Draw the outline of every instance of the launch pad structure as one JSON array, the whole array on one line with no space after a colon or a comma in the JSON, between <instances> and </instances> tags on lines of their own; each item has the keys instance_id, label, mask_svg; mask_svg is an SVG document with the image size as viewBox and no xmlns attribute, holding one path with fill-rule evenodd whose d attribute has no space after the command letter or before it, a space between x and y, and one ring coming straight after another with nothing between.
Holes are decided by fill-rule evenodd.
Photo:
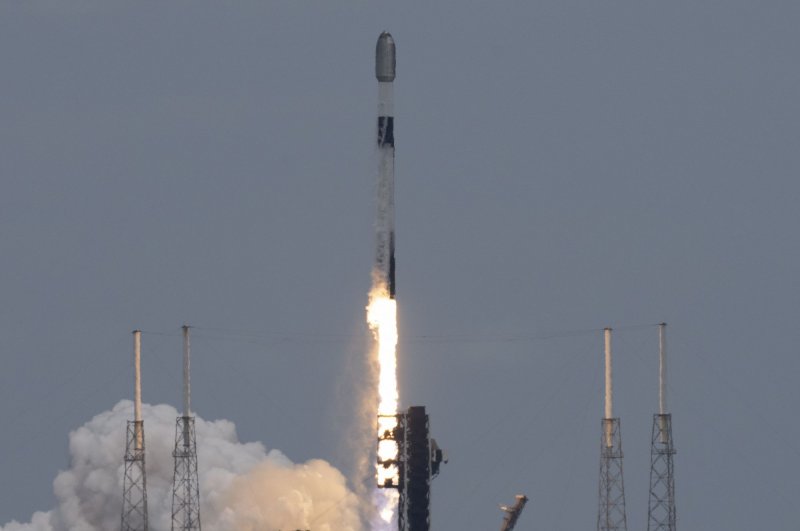
<instances>
[{"instance_id":1,"label":"launch pad structure","mask_svg":"<svg viewBox=\"0 0 800 531\"><path fill-rule=\"evenodd\" d=\"M393 441L396 445L398 454L388 459L378 458L378 465L386 468L397 467L397 481L388 478L383 484L378 484L378 488L396 489L399 493L398 516L398 531L430 531L430 495L432 479L439 474L441 464L447 462L444 453L430 435L429 419L424 406L413 406L404 412L393 415L379 415L379 418L391 418L395 420L394 428L379 434L378 445L383 441Z\"/></svg>"}]
</instances>

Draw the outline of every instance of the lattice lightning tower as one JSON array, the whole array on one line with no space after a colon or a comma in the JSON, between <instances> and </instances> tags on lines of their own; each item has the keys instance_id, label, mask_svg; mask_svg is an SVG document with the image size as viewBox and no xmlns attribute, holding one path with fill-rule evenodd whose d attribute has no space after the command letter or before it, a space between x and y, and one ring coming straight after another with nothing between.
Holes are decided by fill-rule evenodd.
<instances>
[{"instance_id":1,"label":"lattice lightning tower","mask_svg":"<svg viewBox=\"0 0 800 531\"><path fill-rule=\"evenodd\" d=\"M650 482L648 516L648 531L676 531L676 518L673 457L675 453L672 436L671 417L666 408L666 323L661 323L659 327L659 413L654 415L653 422L651 444L651 459Z\"/></svg>"},{"instance_id":2,"label":"lattice lightning tower","mask_svg":"<svg viewBox=\"0 0 800 531\"><path fill-rule=\"evenodd\" d=\"M126 451L124 458L125 469L123 483L123 503L121 519L121 531L148 531L148 519L145 462L145 448L144 427L141 410L141 331L135 329L133 333L134 339L134 366L135 370L134 387L134 421L127 421Z\"/></svg>"},{"instance_id":3,"label":"lattice lightning tower","mask_svg":"<svg viewBox=\"0 0 800 531\"><path fill-rule=\"evenodd\" d=\"M195 428L195 418L191 416L190 391L190 349L189 326L183 325L183 415L177 418L176 425L174 455L174 470L172 508L172 531L201 531L199 486Z\"/></svg>"},{"instance_id":4,"label":"lattice lightning tower","mask_svg":"<svg viewBox=\"0 0 800 531\"><path fill-rule=\"evenodd\" d=\"M612 358L611 347L611 329L607 327L604 331L605 345L605 415L602 422L598 516L597 523L597 531L627 531L623 474L623 457L621 441L620 419L613 417Z\"/></svg>"}]
</instances>

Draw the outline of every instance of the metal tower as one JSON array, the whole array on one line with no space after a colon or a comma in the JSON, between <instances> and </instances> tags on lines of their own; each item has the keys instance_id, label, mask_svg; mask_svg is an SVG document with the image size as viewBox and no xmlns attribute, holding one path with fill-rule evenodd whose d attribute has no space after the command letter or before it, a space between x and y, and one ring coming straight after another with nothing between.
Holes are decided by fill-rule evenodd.
<instances>
[{"instance_id":1,"label":"metal tower","mask_svg":"<svg viewBox=\"0 0 800 531\"><path fill-rule=\"evenodd\" d=\"M517 495L515 504L511 507L505 506L501 506L501 510L505 512L506 514L503 520L501 531L512 531L514 528L528 500L527 496L523 495Z\"/></svg>"},{"instance_id":2,"label":"metal tower","mask_svg":"<svg viewBox=\"0 0 800 531\"><path fill-rule=\"evenodd\" d=\"M134 339L134 365L135 369L134 390L134 421L127 421L126 451L124 458L125 468L123 484L123 502L121 520L121 531L148 531L147 491L146 486L144 426L142 418L141 407L141 331L135 329L133 333Z\"/></svg>"},{"instance_id":3,"label":"metal tower","mask_svg":"<svg viewBox=\"0 0 800 531\"><path fill-rule=\"evenodd\" d=\"M605 345L605 415L602 421L599 491L599 501L597 525L597 531L627 531L623 474L623 457L621 441L620 419L613 417L612 358L611 347L611 329L607 327L604 331Z\"/></svg>"},{"instance_id":4,"label":"metal tower","mask_svg":"<svg viewBox=\"0 0 800 531\"><path fill-rule=\"evenodd\" d=\"M653 421L651 443L651 461L648 518L648 531L676 531L676 518L673 457L676 452L673 443L671 421L671 414L666 413L666 323L660 323L659 328L659 413L654 415Z\"/></svg>"},{"instance_id":5,"label":"metal tower","mask_svg":"<svg viewBox=\"0 0 800 531\"><path fill-rule=\"evenodd\" d=\"M378 488L393 488L399 490L398 521L398 531L430 531L430 490L432 479L440 473L440 464L447 461L444 452L439 448L435 440L430 437L429 419L424 406L415 406L402 413L393 416L396 420L395 429L380 434L378 444L382 441L394 441L397 445L397 454L394 458L378 460L378 464L387 468L396 468L397 472L395 478L378 484ZM388 417L379 414L379 422L381 417Z\"/></svg>"},{"instance_id":6,"label":"metal tower","mask_svg":"<svg viewBox=\"0 0 800 531\"><path fill-rule=\"evenodd\" d=\"M172 531L200 531L201 527L200 518L200 502L195 427L195 418L191 416L190 399L190 349L189 326L184 325L182 329L184 342L183 355L183 415L177 418L175 435L173 491L172 502Z\"/></svg>"}]
</instances>

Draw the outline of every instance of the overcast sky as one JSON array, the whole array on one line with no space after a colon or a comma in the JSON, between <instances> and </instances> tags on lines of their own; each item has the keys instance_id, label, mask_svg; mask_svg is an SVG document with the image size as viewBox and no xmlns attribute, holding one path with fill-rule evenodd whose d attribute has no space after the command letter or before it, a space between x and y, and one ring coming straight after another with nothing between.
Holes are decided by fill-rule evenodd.
<instances>
[{"instance_id":1,"label":"overcast sky","mask_svg":"<svg viewBox=\"0 0 800 531\"><path fill-rule=\"evenodd\" d=\"M0 329L3 369L0 373L0 469L6 485L0 498L0 524L53 506L52 478L68 464L67 434L131 393L131 329L143 328L144 400L179 404L180 324L195 324L193 394L199 415L235 421L240 437L280 449L296 462L319 456L348 472L355 459L346 444L353 422L351 391L362 382L358 361L366 355L364 313L372 263L376 165L374 47L379 32L389 29L396 39L397 249L401 403L428 406L433 434L451 457L433 486L433 527L440 531L499 528L502 515L496 505L524 492L532 499L517 529L591 530L596 524L604 326L615 326L615 411L622 419L629 529L646 525L650 427L657 404L657 330L648 324L668 321L678 520L680 529L796 529L800 480L798 305L800 301L799 5L796 0L583 0L394 2L7 0L0 5Z\"/></svg>"}]
</instances>

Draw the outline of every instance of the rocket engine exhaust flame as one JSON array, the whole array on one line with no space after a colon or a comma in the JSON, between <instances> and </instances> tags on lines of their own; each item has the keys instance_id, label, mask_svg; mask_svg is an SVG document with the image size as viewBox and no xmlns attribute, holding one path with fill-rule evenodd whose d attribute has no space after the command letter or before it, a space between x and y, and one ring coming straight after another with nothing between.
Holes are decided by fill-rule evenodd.
<instances>
[{"instance_id":1,"label":"rocket engine exhaust flame","mask_svg":"<svg viewBox=\"0 0 800 531\"><path fill-rule=\"evenodd\" d=\"M397 462L399 449L396 441L392 440L388 437L397 427L398 394L396 372L396 347L398 338L396 318L396 301L390 297L386 286L377 285L370 293L370 300L367 310L367 320L377 343L377 354L379 365L378 394L378 443L376 473L377 486L399 485L399 472ZM387 524L391 523L397 507L399 493L393 489L381 489L376 494L381 520Z\"/></svg>"},{"instance_id":2,"label":"rocket engine exhaust flame","mask_svg":"<svg viewBox=\"0 0 800 531\"><path fill-rule=\"evenodd\" d=\"M382 416L388 414L393 415L397 413L398 399L398 394L396 378L396 348L398 337L396 321L396 301L374 290L370 297L370 303L367 309L367 319L378 345L378 357L380 364L379 387L379 395L380 399L378 411Z\"/></svg>"}]
</instances>

